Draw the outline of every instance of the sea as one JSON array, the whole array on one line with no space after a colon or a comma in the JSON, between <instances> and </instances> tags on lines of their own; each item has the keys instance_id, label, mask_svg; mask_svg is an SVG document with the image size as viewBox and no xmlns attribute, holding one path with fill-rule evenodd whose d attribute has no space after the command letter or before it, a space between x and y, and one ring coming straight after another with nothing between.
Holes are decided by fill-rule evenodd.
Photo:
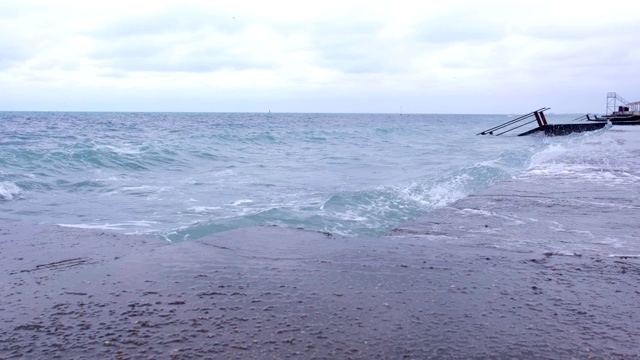
<instances>
[{"instance_id":1,"label":"sea","mask_svg":"<svg viewBox=\"0 0 640 360\"><path fill-rule=\"evenodd\" d=\"M586 194L589 200L562 204L587 212L607 206L607 214L589 213L591 220L584 223L609 222L625 217L633 219L615 228L626 236L606 240L604 252L640 252L639 233L635 225L640 207L640 127L608 126L602 130L556 137L537 135L517 137L518 130L500 136L476 134L515 118L519 114L475 115L439 114L315 114L293 113L129 113L107 112L0 112L0 221L15 221L147 235L173 242L188 241L232 229L271 225L304 229L354 237L381 238L403 224L417 221L457 202L496 188L507 200L510 194L519 197L533 186L538 197L548 188L570 185L577 193ZM546 114L550 123L569 123L576 114ZM511 202L513 214L532 210L526 202ZM565 250L578 251L582 245L574 241ZM600 241L587 234L585 242ZM485 206L476 200L477 212Z\"/></svg>"}]
</instances>

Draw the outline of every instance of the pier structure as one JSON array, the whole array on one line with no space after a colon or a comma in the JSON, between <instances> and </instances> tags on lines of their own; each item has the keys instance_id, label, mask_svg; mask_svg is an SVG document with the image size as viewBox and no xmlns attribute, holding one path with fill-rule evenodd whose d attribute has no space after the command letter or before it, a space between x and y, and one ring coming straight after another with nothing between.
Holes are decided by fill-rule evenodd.
<instances>
[{"instance_id":1,"label":"pier structure","mask_svg":"<svg viewBox=\"0 0 640 360\"><path fill-rule=\"evenodd\" d=\"M524 136L542 132L548 136L567 135L571 133L591 131L603 128L607 124L604 122L584 123L564 124L549 124L544 113L546 111L550 109L545 107L531 112L481 132L475 135L492 135L499 136L530 124L536 123L537 127L521 133L516 136Z\"/></svg>"},{"instance_id":2,"label":"pier structure","mask_svg":"<svg viewBox=\"0 0 640 360\"><path fill-rule=\"evenodd\" d=\"M607 92L607 107L605 115L608 116L613 114L617 112L621 113L624 112L636 112L640 111L640 101L630 102L621 97L620 95L615 92Z\"/></svg>"}]
</instances>

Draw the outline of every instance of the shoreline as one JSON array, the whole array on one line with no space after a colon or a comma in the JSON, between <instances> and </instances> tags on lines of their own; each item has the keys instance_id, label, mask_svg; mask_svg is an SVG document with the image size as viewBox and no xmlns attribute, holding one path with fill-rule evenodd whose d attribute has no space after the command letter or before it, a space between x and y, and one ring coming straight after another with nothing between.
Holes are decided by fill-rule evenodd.
<instances>
[{"instance_id":1,"label":"shoreline","mask_svg":"<svg viewBox=\"0 0 640 360\"><path fill-rule=\"evenodd\" d=\"M558 253L507 250L474 245L453 239L447 242L427 241L421 236L388 236L380 239L350 238L288 228L264 227L233 230L195 241L170 244L154 239L97 231L15 223L0 223L0 255L3 284L1 294L0 359L75 358L157 359L224 358L443 358L448 359L487 358L636 358L640 350L634 340L639 336L640 262L635 258L619 258L597 255L565 256Z\"/></svg>"}]
</instances>

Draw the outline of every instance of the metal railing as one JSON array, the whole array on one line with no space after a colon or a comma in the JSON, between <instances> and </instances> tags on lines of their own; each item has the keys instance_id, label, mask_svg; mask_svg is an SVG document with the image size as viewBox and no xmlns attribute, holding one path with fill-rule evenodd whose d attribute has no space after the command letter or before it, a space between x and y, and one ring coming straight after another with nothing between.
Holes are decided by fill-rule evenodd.
<instances>
[{"instance_id":1,"label":"metal railing","mask_svg":"<svg viewBox=\"0 0 640 360\"><path fill-rule=\"evenodd\" d=\"M516 129L532 123L537 122L539 128L547 124L546 119L543 112L551 108L541 108L499 125L481 132L475 135L494 135L498 136ZM493 133L499 130L502 131L496 134ZM528 122L524 123L521 122L528 120ZM531 120L532 116L535 119Z\"/></svg>"},{"instance_id":2,"label":"metal railing","mask_svg":"<svg viewBox=\"0 0 640 360\"><path fill-rule=\"evenodd\" d=\"M583 120L592 121L598 118L597 117L597 116L589 114L584 114L586 115L582 115L572 120L572 122L585 121ZM590 117L593 116L593 118Z\"/></svg>"},{"instance_id":3,"label":"metal railing","mask_svg":"<svg viewBox=\"0 0 640 360\"><path fill-rule=\"evenodd\" d=\"M629 102L623 98L615 92L608 92L607 95L607 109L605 115L609 115L616 111L618 101L624 105L629 105Z\"/></svg>"}]
</instances>

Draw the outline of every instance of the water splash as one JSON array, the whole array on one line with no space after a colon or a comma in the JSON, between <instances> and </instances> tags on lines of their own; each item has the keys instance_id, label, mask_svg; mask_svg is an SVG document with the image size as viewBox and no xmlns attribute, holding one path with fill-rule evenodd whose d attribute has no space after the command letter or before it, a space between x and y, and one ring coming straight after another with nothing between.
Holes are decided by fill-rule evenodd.
<instances>
[{"instance_id":1,"label":"water splash","mask_svg":"<svg viewBox=\"0 0 640 360\"><path fill-rule=\"evenodd\" d=\"M11 182L0 182L0 201L10 201L18 197L21 193L22 192L20 188L15 184Z\"/></svg>"}]
</instances>

